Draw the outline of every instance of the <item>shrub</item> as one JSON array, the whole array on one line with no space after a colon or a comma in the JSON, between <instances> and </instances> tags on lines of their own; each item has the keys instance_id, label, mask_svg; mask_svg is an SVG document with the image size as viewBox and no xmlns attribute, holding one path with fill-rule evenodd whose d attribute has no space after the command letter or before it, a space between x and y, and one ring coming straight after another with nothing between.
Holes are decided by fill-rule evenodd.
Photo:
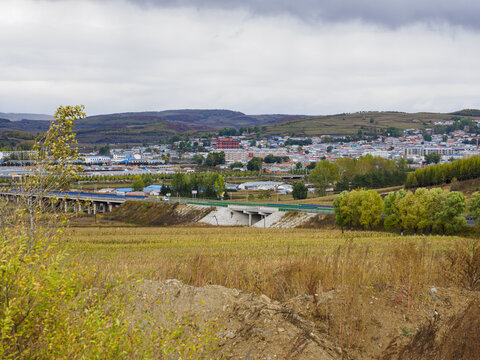
<instances>
[{"instance_id":1,"label":"shrub","mask_svg":"<svg viewBox=\"0 0 480 360\"><path fill-rule=\"evenodd\" d=\"M447 251L446 256L446 276L449 280L458 285L469 290L473 290L475 291L480 290L480 239L473 239L471 240L466 240L455 245L454 249Z\"/></svg>"},{"instance_id":2,"label":"shrub","mask_svg":"<svg viewBox=\"0 0 480 360\"><path fill-rule=\"evenodd\" d=\"M304 183L300 182L295 182L293 186L293 190L292 194L294 199L305 199L307 198L308 190Z\"/></svg>"}]
</instances>

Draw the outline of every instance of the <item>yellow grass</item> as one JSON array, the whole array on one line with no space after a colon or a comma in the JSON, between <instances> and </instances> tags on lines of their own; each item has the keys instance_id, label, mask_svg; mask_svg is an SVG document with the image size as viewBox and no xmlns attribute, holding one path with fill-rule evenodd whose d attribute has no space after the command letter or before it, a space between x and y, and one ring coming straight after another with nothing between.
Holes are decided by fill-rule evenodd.
<instances>
[{"instance_id":1,"label":"yellow grass","mask_svg":"<svg viewBox=\"0 0 480 360\"><path fill-rule=\"evenodd\" d=\"M335 335L340 345L352 348L365 345L370 333L366 327L379 322L371 308L372 299L387 312L399 310L404 314L424 314L424 309L432 309L436 302L428 295L432 286L468 289L468 277L457 275L464 274L476 275L471 271L470 248L466 244L476 240L438 236L404 236L380 232L348 232L342 235L339 230L229 228L208 227L89 227L69 229L69 234L62 244L75 260L93 271L93 284L128 276L135 280L144 279L158 280L175 278L191 285L200 286L215 284L268 296L282 302L298 295L308 295L317 305L313 310L317 319L326 321L329 335ZM320 300L333 291L336 301L332 303Z\"/></svg>"},{"instance_id":2,"label":"yellow grass","mask_svg":"<svg viewBox=\"0 0 480 360\"><path fill-rule=\"evenodd\" d=\"M399 282L402 271L412 271L413 267L421 267L425 279L438 282L444 282L438 272L441 267L441 251L450 248L461 238L433 236L429 237L411 236L401 237L395 234L378 232L349 232L343 235L337 230L227 228L195 227L174 227L164 228L152 227L118 228L71 228L65 245L71 255L76 256L78 261L88 266L97 268L102 276L109 276L118 273L127 273L136 278L161 279L176 278L194 285L203 285L213 283L255 292L263 292L270 296L280 298L308 291L308 277L320 270L325 273L315 275L327 286L333 287L341 285L348 279L337 278L334 272L339 270L365 273L364 284L373 279L389 282ZM280 291L277 286L279 280L293 282ZM286 268L296 272L293 280L291 275L281 274ZM418 260L408 258L418 255L422 259ZM404 266L404 269L392 270L397 266ZM415 264L409 262L420 261Z\"/></svg>"}]
</instances>

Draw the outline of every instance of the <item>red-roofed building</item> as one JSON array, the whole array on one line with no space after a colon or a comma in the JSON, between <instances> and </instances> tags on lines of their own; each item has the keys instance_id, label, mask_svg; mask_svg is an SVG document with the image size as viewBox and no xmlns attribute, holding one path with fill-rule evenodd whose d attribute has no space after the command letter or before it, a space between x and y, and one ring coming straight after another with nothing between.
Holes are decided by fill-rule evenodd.
<instances>
[{"instance_id":1,"label":"red-roofed building","mask_svg":"<svg viewBox=\"0 0 480 360\"><path fill-rule=\"evenodd\" d=\"M238 140L231 138L220 138L219 140L218 138L216 145L216 149L238 149L240 148L240 144Z\"/></svg>"}]
</instances>

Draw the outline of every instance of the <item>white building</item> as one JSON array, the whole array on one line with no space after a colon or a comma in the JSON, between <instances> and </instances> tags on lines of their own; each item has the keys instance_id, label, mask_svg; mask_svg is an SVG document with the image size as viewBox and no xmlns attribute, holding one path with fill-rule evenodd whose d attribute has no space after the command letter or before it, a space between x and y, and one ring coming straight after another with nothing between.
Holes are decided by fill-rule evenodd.
<instances>
[{"instance_id":1,"label":"white building","mask_svg":"<svg viewBox=\"0 0 480 360\"><path fill-rule=\"evenodd\" d=\"M94 156L87 156L84 158L84 162L88 164L94 164L107 163L111 162L111 158L106 156L96 155Z\"/></svg>"}]
</instances>

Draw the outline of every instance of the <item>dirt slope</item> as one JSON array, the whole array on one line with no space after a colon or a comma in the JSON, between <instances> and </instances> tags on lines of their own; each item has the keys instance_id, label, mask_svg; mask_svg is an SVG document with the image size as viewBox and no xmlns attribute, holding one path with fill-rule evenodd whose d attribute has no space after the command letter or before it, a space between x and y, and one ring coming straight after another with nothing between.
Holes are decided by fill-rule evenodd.
<instances>
[{"instance_id":1,"label":"dirt slope","mask_svg":"<svg viewBox=\"0 0 480 360\"><path fill-rule=\"evenodd\" d=\"M468 306L479 294L449 289L436 289L431 299L425 299L425 307L413 309L407 317L405 310L394 301L371 297L365 317L358 332L353 328L345 328L344 334L336 332L332 324L340 320L335 308L343 305L345 298L345 289L330 290L313 296L300 295L282 304L263 295L258 296L215 285L196 287L186 285L177 280L161 281L144 281L139 285L136 306L137 311L147 311L158 316L172 312L179 316L186 314L195 314L200 321L214 321L226 327L219 333L222 338L222 351L229 355L228 359L248 360L287 359L305 360L358 359L409 360L419 359L475 359L480 352L480 342L474 340L480 338L480 309L477 301ZM363 340L349 346L345 338L348 333ZM360 318L361 314L353 312L352 316Z\"/></svg>"},{"instance_id":2,"label":"dirt slope","mask_svg":"<svg viewBox=\"0 0 480 360\"><path fill-rule=\"evenodd\" d=\"M201 206L172 203L143 202L139 201L127 201L111 212L104 215L104 219L112 221L117 221L139 225L150 226L188 225L196 222L211 212L215 208Z\"/></svg>"},{"instance_id":3,"label":"dirt slope","mask_svg":"<svg viewBox=\"0 0 480 360\"><path fill-rule=\"evenodd\" d=\"M223 350L229 354L228 358L245 360L270 359L327 360L346 358L340 356L342 350L329 341L315 329L315 325L311 322L303 319L286 305L273 301L263 295L258 297L233 289L212 285L198 288L186 285L177 280L145 281L140 286L137 307L140 311L145 310L157 313L164 313L173 312L179 315L186 313L193 313L205 321L217 318L217 323L225 325L223 332Z\"/></svg>"},{"instance_id":4,"label":"dirt slope","mask_svg":"<svg viewBox=\"0 0 480 360\"><path fill-rule=\"evenodd\" d=\"M410 342L402 346L398 346L398 339L394 339L387 348L382 356L381 360L420 360L427 359L450 360L469 360L480 359L480 301L477 299L473 299L465 310L456 315L452 316L447 322L442 324L438 316L426 324L424 324Z\"/></svg>"}]
</instances>

